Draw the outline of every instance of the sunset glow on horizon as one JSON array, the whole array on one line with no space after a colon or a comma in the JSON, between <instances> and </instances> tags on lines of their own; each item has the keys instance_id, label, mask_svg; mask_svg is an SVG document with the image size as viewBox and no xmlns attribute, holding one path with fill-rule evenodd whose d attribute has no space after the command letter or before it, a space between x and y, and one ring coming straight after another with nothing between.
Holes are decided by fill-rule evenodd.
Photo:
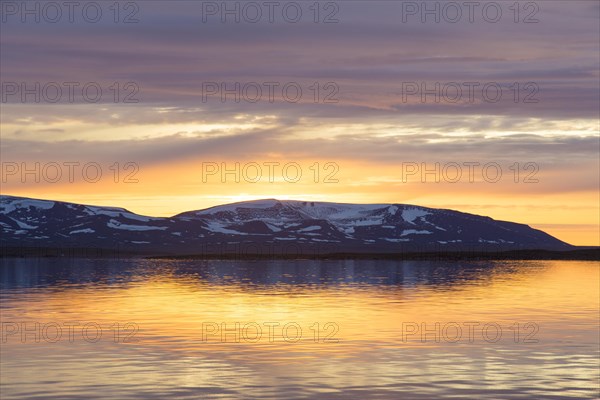
<instances>
[{"instance_id":1,"label":"sunset glow on horizon","mask_svg":"<svg viewBox=\"0 0 600 400\"><path fill-rule=\"evenodd\" d=\"M540 183L514 183L514 172L508 169L511 165L501 164L505 177L494 183L476 175L472 184L466 174L462 182L435 182L436 174L429 174L423 182L420 173L412 173L414 164L371 165L349 161L290 161L269 159L266 163L279 163L280 167L290 163L298 164L304 176L295 183L297 168L288 168L288 176L269 174L261 161L241 162L239 166L239 183L235 182L235 162L225 162L231 175L221 176L221 172L203 177L203 171L214 172L200 160L149 168L140 165L139 171L130 179L139 179L138 183L114 183L114 170L109 170L110 164L103 164L105 177L94 184L79 178L78 184L16 185L14 190L3 190L3 194L93 205L121 207L142 215L168 217L187 211L198 210L224 204L260 199L297 200L341 203L410 204L433 208L445 208L530 225L573 245L600 245L599 224L592 217L598 213L598 192L582 190L557 193L550 184L543 185L543 181L552 182L552 178L539 173L536 177ZM252 163L247 172L257 164L265 170L256 183L243 178L243 165ZM332 165L326 172L322 167L328 163L335 163L337 172L330 177L331 182L324 182L325 178L335 170ZM315 184L316 162L320 170L319 182ZM120 180L134 170L120 171ZM247 178L258 179L254 171ZM569 173L557 171L567 179ZM425 167L435 171L435 165ZM488 161L482 160L482 166ZM270 183L270 177L276 181Z\"/></svg>"}]
</instances>

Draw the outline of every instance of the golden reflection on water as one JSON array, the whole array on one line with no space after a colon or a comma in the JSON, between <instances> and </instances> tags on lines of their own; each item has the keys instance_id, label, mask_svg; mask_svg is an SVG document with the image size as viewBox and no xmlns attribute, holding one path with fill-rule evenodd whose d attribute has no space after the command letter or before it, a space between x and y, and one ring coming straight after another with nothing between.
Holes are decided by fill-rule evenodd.
<instances>
[{"instance_id":1,"label":"golden reflection on water","mask_svg":"<svg viewBox=\"0 0 600 400\"><path fill-rule=\"evenodd\" d=\"M483 263L462 279L443 276L435 280L411 279L421 271L419 262L410 264L400 283L386 284L384 278L371 274L369 283L354 277L361 264L345 262L344 274L326 282L284 283L295 278L298 273L275 269L274 283L253 279L253 275L195 274L189 267L181 274L179 262L164 262L134 279L114 280L99 279L88 282L60 281L34 288L4 289L2 322L54 323L73 322L98 324L104 328L103 340L93 343L78 338L71 343L64 338L55 343L24 341L17 335L8 336L2 346L2 357L8 357L9 376L27 386L26 376L53 375L41 363L19 363L17 356L56 361L66 351L81 363L80 368L68 368L62 373L81 387L94 384L85 374L94 371L109 371L115 385L154 381L167 392L175 387L190 388L192 398L206 388L224 390L232 385L249 390L259 373L262 390L255 389L256 396L281 396L282 373L309 393L335 395L350 387L383 397L409 389L416 395L439 397L440 393L475 391L485 398L482 384L510 397L528 376L529 386L523 389L532 396L542 396L548 387L566 398L592 394L598 377L598 313L600 309L600 268L597 262L540 261ZM131 341L111 341L114 331L105 327L129 322L139 328ZM495 324L503 329L498 341L488 340L498 332L483 337L482 325ZM294 327L286 338L281 328L290 322L302 328L301 333ZM256 329L240 330L250 322L262 327L262 335L257 340ZM465 323L477 324L471 341ZM223 322L229 330L223 338L220 334ZM435 267L428 266L428 275L437 276ZM269 333L267 323L279 324ZM456 325L462 326L462 334L457 337ZM319 338L315 337L316 322L319 326ZM519 336L515 336L515 324L519 324ZM73 388L61 380L66 391ZM422 336L421 329L429 329L429 334ZM328 333L336 340L323 340ZM439 329L450 327L443 335ZM257 264L248 268L262 268Z\"/></svg>"}]
</instances>

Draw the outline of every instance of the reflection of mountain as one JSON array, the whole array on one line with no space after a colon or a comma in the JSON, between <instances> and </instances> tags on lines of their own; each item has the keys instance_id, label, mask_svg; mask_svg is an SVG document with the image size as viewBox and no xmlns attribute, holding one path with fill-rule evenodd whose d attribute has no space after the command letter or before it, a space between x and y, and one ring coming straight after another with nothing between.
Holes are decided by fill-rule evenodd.
<instances>
[{"instance_id":1,"label":"reflection of mountain","mask_svg":"<svg viewBox=\"0 0 600 400\"><path fill-rule=\"evenodd\" d=\"M541 231L533 229L528 226L450 210L434 209L402 204L351 204L266 200L244 202L184 213L168 218L157 218L141 216L120 208L96 207L69 203L0 196L0 221L3 247L98 248L153 254L255 254L301 256L328 253L382 253L468 251L490 251L528 249L569 250L571 246Z\"/></svg>"},{"instance_id":2,"label":"reflection of mountain","mask_svg":"<svg viewBox=\"0 0 600 400\"><path fill-rule=\"evenodd\" d=\"M135 281L177 277L178 281L186 284L234 285L250 289L273 285L287 285L295 287L350 285L356 284L363 285L415 287L422 286L455 286L486 279L493 274L518 272L519 264L489 262L399 261L367 260L342 260L334 261L320 260L274 261L243 261L155 260L133 259L116 260L34 259L5 259L0 274L0 288L5 289L23 289L36 287L71 286L75 288L95 284L122 286L130 284ZM533 262L528 262L530 270Z\"/></svg>"}]
</instances>

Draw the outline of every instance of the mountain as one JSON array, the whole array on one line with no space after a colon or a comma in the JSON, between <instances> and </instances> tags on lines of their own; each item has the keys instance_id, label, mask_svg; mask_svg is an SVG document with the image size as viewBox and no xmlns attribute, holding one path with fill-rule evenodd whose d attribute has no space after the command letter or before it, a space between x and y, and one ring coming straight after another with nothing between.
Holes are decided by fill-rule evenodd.
<instances>
[{"instance_id":1,"label":"mountain","mask_svg":"<svg viewBox=\"0 0 600 400\"><path fill-rule=\"evenodd\" d=\"M530 249L551 250L569 250L573 247L541 231L522 224L494 220L490 218L446 209L436 209L404 204L351 204L268 199L236 203L188 212L165 218L142 216L122 208L93 206L2 195L0 199L0 226L2 230L1 244L3 248L99 248L158 255L195 254L279 255L294 256L340 253L375 253L501 251Z\"/></svg>"}]
</instances>

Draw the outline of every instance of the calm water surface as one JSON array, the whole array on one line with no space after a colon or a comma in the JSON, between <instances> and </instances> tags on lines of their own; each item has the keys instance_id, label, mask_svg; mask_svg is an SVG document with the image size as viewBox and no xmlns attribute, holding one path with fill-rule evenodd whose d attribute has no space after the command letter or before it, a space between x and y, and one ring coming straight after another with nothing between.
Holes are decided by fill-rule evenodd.
<instances>
[{"instance_id":1,"label":"calm water surface","mask_svg":"<svg viewBox=\"0 0 600 400\"><path fill-rule=\"evenodd\" d=\"M337 261L222 261L7 259L0 261L2 342L1 347L1 399L171 399L430 399L440 398L515 399L595 399L600 397L599 307L600 263L555 261L447 262Z\"/></svg>"}]
</instances>

